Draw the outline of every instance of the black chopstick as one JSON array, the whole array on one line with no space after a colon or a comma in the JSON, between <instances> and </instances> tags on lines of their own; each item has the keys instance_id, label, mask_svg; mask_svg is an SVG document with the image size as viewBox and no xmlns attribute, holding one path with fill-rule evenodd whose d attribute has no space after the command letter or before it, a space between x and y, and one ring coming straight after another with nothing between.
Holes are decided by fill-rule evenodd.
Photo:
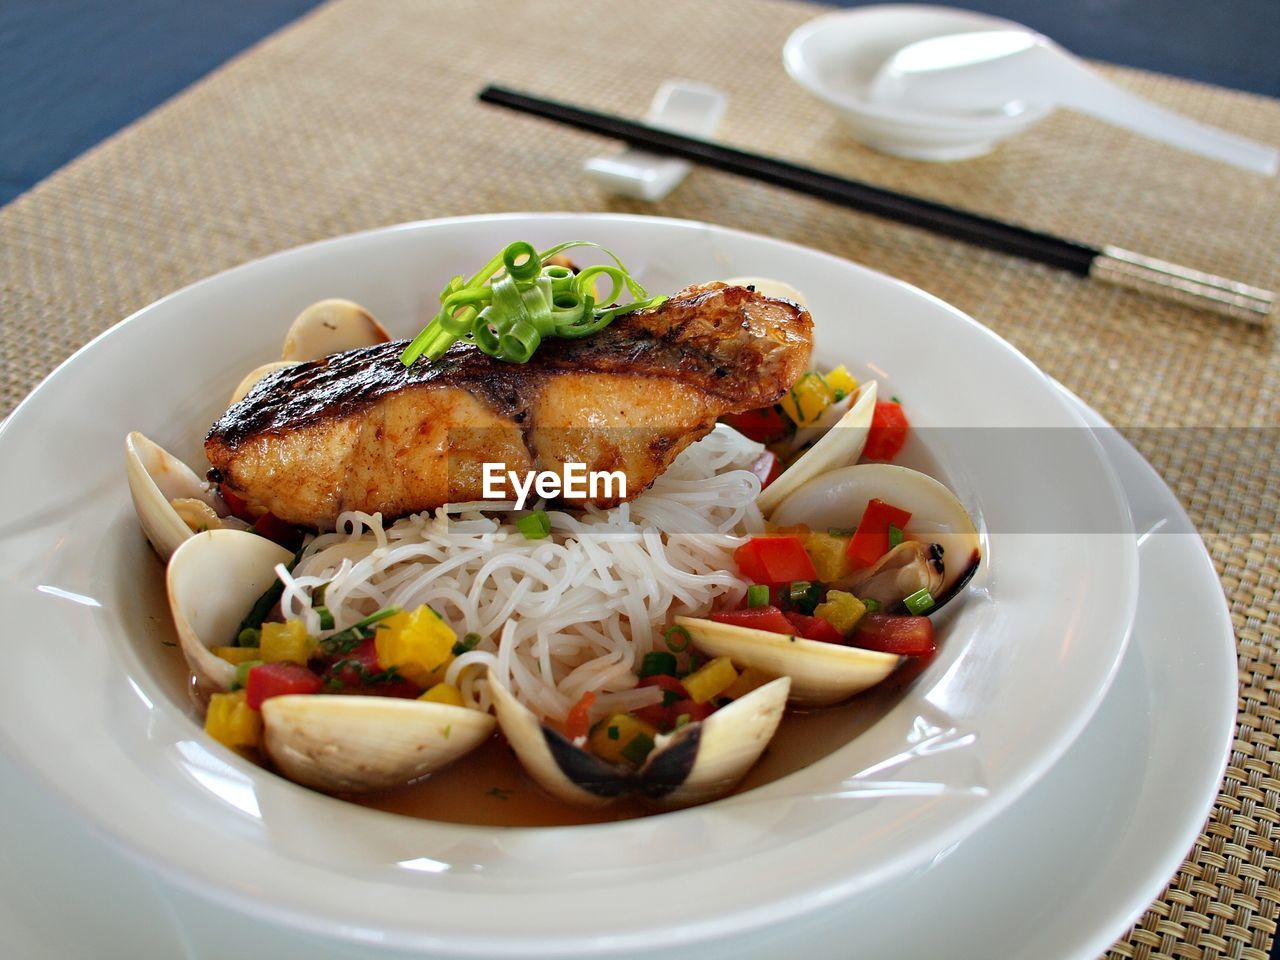
<instances>
[{"instance_id":1,"label":"black chopstick","mask_svg":"<svg viewBox=\"0 0 1280 960\"><path fill-rule=\"evenodd\" d=\"M907 195L781 160L495 85L489 85L479 93L479 100L625 141L637 147L686 159L931 231L973 244L1046 264L1081 276L1107 280L1263 324L1276 297L1270 292L1109 246L1097 248L973 213L923 198Z\"/></svg>"}]
</instances>

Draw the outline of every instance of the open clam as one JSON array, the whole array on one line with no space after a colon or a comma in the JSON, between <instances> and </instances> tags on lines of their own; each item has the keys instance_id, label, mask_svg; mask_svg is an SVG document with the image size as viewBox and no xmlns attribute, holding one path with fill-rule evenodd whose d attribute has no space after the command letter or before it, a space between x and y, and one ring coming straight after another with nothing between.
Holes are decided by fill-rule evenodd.
<instances>
[{"instance_id":1,"label":"open clam","mask_svg":"<svg viewBox=\"0 0 1280 960\"><path fill-rule=\"evenodd\" d=\"M877 385L873 379L862 384L855 393L850 395L848 407L841 413L831 414L839 418L832 423L815 425L821 435L817 441L776 478L761 494L757 502L762 513L778 524L784 523L771 515L785 499L809 481L845 465L855 463L860 456L867 440L876 401Z\"/></svg>"},{"instance_id":2,"label":"open clam","mask_svg":"<svg viewBox=\"0 0 1280 960\"><path fill-rule=\"evenodd\" d=\"M755 668L767 674L790 678L789 702L802 706L826 706L843 701L889 677L901 659L896 655L726 624L707 619L677 617L675 622L689 632L693 645L710 657L726 656L737 666Z\"/></svg>"},{"instance_id":3,"label":"open clam","mask_svg":"<svg viewBox=\"0 0 1280 960\"><path fill-rule=\"evenodd\" d=\"M686 806L714 799L730 791L758 759L776 731L787 701L791 681L784 676L763 685L704 719L655 738L655 746L637 771L610 763L581 748L541 721L499 682L490 685L500 727L526 771L553 796L581 806L603 806L624 795L639 794L664 807Z\"/></svg>"},{"instance_id":4,"label":"open clam","mask_svg":"<svg viewBox=\"0 0 1280 960\"><path fill-rule=\"evenodd\" d=\"M285 695L264 701L262 711L265 752L289 779L329 792L356 793L388 789L418 780L479 746L494 730L495 718L478 710L435 702L350 695ZM232 643L244 615L275 579L275 566L292 558L288 551L262 537L243 531L215 530L193 536L174 553L166 573L169 600L182 651L202 693L230 690L236 668L212 653L211 647Z\"/></svg>"},{"instance_id":5,"label":"open clam","mask_svg":"<svg viewBox=\"0 0 1280 960\"><path fill-rule=\"evenodd\" d=\"M126 471L132 499L144 533L162 559L168 560L177 547L197 530L238 525L229 515L227 507L213 487L195 474L186 464L136 430L126 437Z\"/></svg>"},{"instance_id":6,"label":"open clam","mask_svg":"<svg viewBox=\"0 0 1280 960\"><path fill-rule=\"evenodd\" d=\"M300 313L287 332L282 353L282 361L296 362L316 360L338 352L390 341L390 335L366 309L348 299L328 299L312 304Z\"/></svg>"},{"instance_id":7,"label":"open clam","mask_svg":"<svg viewBox=\"0 0 1280 960\"><path fill-rule=\"evenodd\" d=\"M894 605L914 591L900 592L912 584L929 588L936 610L957 594L977 570L982 553L979 533L964 506L946 486L926 474L894 464L875 463L842 467L809 480L778 505L770 519L777 526L804 525L816 530L855 526L870 500L876 497L912 513L904 532L904 542L879 560L875 566L855 573L836 584L860 597L874 597L884 605ZM892 580L893 595L885 594Z\"/></svg>"}]
</instances>

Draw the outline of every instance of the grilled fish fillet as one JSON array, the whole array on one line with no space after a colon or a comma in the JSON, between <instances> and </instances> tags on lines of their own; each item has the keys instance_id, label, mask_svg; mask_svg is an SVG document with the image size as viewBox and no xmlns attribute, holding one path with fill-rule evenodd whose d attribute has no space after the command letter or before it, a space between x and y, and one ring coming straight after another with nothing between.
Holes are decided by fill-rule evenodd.
<instances>
[{"instance_id":1,"label":"grilled fish fillet","mask_svg":"<svg viewBox=\"0 0 1280 960\"><path fill-rule=\"evenodd\" d=\"M342 511L381 512L385 519L483 497L483 462L496 462L524 477L529 470L562 472L566 462L583 463L588 471L623 471L628 500L645 490L686 446L708 433L720 415L768 406L781 398L808 365L812 342L812 319L801 306L742 288L713 283L688 288L655 308L620 317L598 334L581 340L550 339L523 365L494 360L471 345L457 344L435 363L400 364L403 340L352 350L271 373L212 425L205 444L213 476L243 498L290 522L328 530ZM607 508L624 499L601 487L588 501Z\"/></svg>"}]
</instances>

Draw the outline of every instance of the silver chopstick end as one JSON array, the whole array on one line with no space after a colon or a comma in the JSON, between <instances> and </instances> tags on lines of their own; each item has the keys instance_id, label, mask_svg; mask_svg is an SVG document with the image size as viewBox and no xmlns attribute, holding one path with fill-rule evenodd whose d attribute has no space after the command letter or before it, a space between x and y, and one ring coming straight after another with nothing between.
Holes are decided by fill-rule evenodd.
<instances>
[{"instance_id":1,"label":"silver chopstick end","mask_svg":"<svg viewBox=\"0 0 1280 960\"><path fill-rule=\"evenodd\" d=\"M1276 300L1274 292L1135 253L1118 247L1106 245L1090 264L1089 277L1215 312L1261 326L1269 325Z\"/></svg>"}]
</instances>

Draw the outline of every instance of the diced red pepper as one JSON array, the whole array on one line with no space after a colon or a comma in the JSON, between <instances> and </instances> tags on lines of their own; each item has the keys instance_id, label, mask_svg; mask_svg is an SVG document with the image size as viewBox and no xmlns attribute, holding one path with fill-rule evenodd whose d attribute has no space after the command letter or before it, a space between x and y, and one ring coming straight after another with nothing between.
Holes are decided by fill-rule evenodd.
<instances>
[{"instance_id":1,"label":"diced red pepper","mask_svg":"<svg viewBox=\"0 0 1280 960\"><path fill-rule=\"evenodd\" d=\"M367 677L384 671L377 658L375 641L370 639L364 641L347 653L338 655L325 671L325 677L347 687L365 687Z\"/></svg>"},{"instance_id":2,"label":"diced red pepper","mask_svg":"<svg viewBox=\"0 0 1280 960\"><path fill-rule=\"evenodd\" d=\"M736 550L734 556L740 573L757 583L777 584L799 580L817 580L817 572L799 537L795 536L754 537Z\"/></svg>"},{"instance_id":3,"label":"diced red pepper","mask_svg":"<svg viewBox=\"0 0 1280 960\"><path fill-rule=\"evenodd\" d=\"M791 430L790 422L772 406L742 413L724 415L721 420L751 440L762 443L771 443L789 434Z\"/></svg>"},{"instance_id":4,"label":"diced red pepper","mask_svg":"<svg viewBox=\"0 0 1280 960\"><path fill-rule=\"evenodd\" d=\"M936 650L932 623L927 616L903 616L879 614L866 614L860 619L854 632L847 641L850 645L866 649L907 656L929 656Z\"/></svg>"},{"instance_id":5,"label":"diced red pepper","mask_svg":"<svg viewBox=\"0 0 1280 960\"><path fill-rule=\"evenodd\" d=\"M910 513L878 499L871 499L868 504L851 539L847 552L848 559L854 567L863 568L871 566L889 550L889 526L893 525L900 530L905 528L911 517Z\"/></svg>"},{"instance_id":6,"label":"diced red pepper","mask_svg":"<svg viewBox=\"0 0 1280 960\"><path fill-rule=\"evenodd\" d=\"M266 699L277 696L296 694L318 694L323 686L322 678L306 667L297 664L280 662L260 664L249 671L246 685L247 703L252 709L259 710Z\"/></svg>"},{"instance_id":7,"label":"diced red pepper","mask_svg":"<svg viewBox=\"0 0 1280 960\"><path fill-rule=\"evenodd\" d=\"M794 612L788 612L783 615L790 621L796 633L803 638L816 641L841 644L845 642L844 636L828 621L819 617L806 615Z\"/></svg>"},{"instance_id":8,"label":"diced red pepper","mask_svg":"<svg viewBox=\"0 0 1280 960\"><path fill-rule=\"evenodd\" d=\"M715 612L710 615L710 619L720 623L747 628L789 635L794 632L793 626L780 609L773 606L765 606L734 611Z\"/></svg>"},{"instance_id":9,"label":"diced red pepper","mask_svg":"<svg viewBox=\"0 0 1280 960\"><path fill-rule=\"evenodd\" d=\"M706 719L716 709L713 702L699 704L690 699L681 699L669 705L656 704L633 711L633 715L639 719L652 724L662 732L669 732L674 729L680 716L687 715L690 723Z\"/></svg>"},{"instance_id":10,"label":"diced red pepper","mask_svg":"<svg viewBox=\"0 0 1280 960\"><path fill-rule=\"evenodd\" d=\"M253 524L254 531L270 540L292 551L296 551L301 544L305 533L298 527L284 521L269 512L260 515Z\"/></svg>"},{"instance_id":11,"label":"diced red pepper","mask_svg":"<svg viewBox=\"0 0 1280 960\"><path fill-rule=\"evenodd\" d=\"M872 460L888 461L895 458L905 444L910 424L899 403L891 401L877 401L874 408L871 423L862 456Z\"/></svg>"},{"instance_id":12,"label":"diced red pepper","mask_svg":"<svg viewBox=\"0 0 1280 960\"><path fill-rule=\"evenodd\" d=\"M782 472L781 462L774 452L766 450L748 469L759 478L763 489L769 486Z\"/></svg>"},{"instance_id":13,"label":"diced red pepper","mask_svg":"<svg viewBox=\"0 0 1280 960\"><path fill-rule=\"evenodd\" d=\"M587 735L590 729L589 714L596 700L595 692L587 691L581 698L569 711L565 724L565 734L571 741Z\"/></svg>"}]
</instances>

